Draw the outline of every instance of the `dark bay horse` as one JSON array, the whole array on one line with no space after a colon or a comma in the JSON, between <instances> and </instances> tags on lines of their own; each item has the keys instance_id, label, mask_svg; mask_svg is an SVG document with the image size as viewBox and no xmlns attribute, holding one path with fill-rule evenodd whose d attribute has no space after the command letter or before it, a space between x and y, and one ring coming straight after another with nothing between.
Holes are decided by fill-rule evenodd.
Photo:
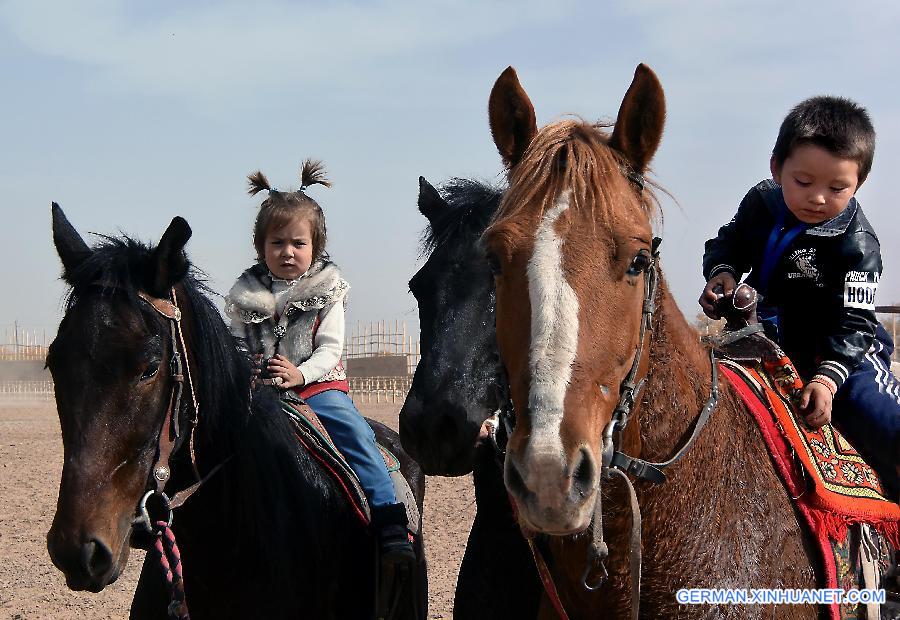
<instances>
[{"instance_id":1,"label":"dark bay horse","mask_svg":"<svg viewBox=\"0 0 900 620\"><path fill-rule=\"evenodd\" d=\"M505 618L524 620L536 618L542 591L528 546L517 524L503 484L502 465L492 443L479 437L484 421L501 407L506 398L506 381L495 342L493 277L479 239L498 208L502 194L498 189L471 180L454 179L443 185L440 193L423 178L419 179L418 210L429 220L423 246L428 258L408 284L418 303L421 334L421 357L409 392L400 413L400 434L405 449L419 462L428 475L455 476L473 472L477 510L458 577L453 617L467 620Z\"/></svg>"},{"instance_id":2,"label":"dark bay horse","mask_svg":"<svg viewBox=\"0 0 900 620\"><path fill-rule=\"evenodd\" d=\"M509 170L509 187L483 240L495 265L497 342L507 374L516 418L505 461L505 482L523 527L547 536L551 568L563 606L572 618L628 618L634 581L629 576L629 498L620 479L605 477L604 438L631 369L638 389L618 449L651 461L666 461L681 445L710 396L713 379L709 354L678 308L657 265L653 229L656 204L642 177L661 140L665 113L664 92L652 70L640 64L624 98L612 132L579 120L561 120L537 130L533 106L511 67L499 77L490 96L489 113L493 138ZM720 399L708 425L663 484L636 483L638 502L643 513L643 570L640 583L640 614L648 618L727 617L815 618L819 611L812 606L694 608L678 605L674 595L679 588L816 588L816 553L770 460L755 421L726 383L719 382ZM600 515L609 549L607 584L592 592L581 586L594 515ZM640 327L647 316L652 316L647 332Z\"/></svg>"},{"instance_id":3,"label":"dark bay horse","mask_svg":"<svg viewBox=\"0 0 900 620\"><path fill-rule=\"evenodd\" d=\"M316 458L300 446L275 394L250 389L250 369L183 251L191 230L183 219L175 218L155 248L124 238L109 238L90 249L57 207L53 205L53 237L70 291L65 314L46 360L54 379L64 447L64 462L57 509L48 537L49 554L72 589L98 592L121 575L131 546L141 538L132 526L138 503L152 483L162 439L173 439L166 492L170 495L194 483L193 463L206 481L175 513L173 528L180 546L187 602L193 618L370 618L374 616L376 551L372 537L335 481ZM161 571L148 553L132 604L132 618L166 618L168 595ZM427 604L427 585L422 543L416 540L417 570L396 618L425 618ZM425 476L400 447L398 435L373 423L379 439L399 457L421 510ZM180 369L172 368L180 348L186 361ZM165 314L182 317L176 331Z\"/></svg>"}]
</instances>

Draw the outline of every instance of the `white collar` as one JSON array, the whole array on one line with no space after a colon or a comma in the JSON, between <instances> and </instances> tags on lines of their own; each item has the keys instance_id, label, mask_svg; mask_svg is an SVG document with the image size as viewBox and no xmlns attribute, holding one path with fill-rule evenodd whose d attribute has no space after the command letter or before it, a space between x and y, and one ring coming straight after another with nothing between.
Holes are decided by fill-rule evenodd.
<instances>
[{"instance_id":1,"label":"white collar","mask_svg":"<svg viewBox=\"0 0 900 620\"><path fill-rule=\"evenodd\" d=\"M288 287L292 286L309 273L310 269L309 267L303 274L294 279L284 279L276 277L269 269L266 273L273 283L282 283L288 286Z\"/></svg>"}]
</instances>

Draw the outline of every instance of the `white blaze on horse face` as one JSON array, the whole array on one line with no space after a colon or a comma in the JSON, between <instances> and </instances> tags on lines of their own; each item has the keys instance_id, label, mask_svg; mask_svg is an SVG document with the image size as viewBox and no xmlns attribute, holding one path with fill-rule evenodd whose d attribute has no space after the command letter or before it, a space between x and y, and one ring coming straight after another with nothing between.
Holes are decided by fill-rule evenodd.
<instances>
[{"instance_id":1,"label":"white blaze on horse face","mask_svg":"<svg viewBox=\"0 0 900 620\"><path fill-rule=\"evenodd\" d=\"M578 298L566 279L562 266L562 239L556 233L555 222L570 206L570 191L565 191L558 198L554 206L546 212L536 232L534 250L527 267L529 294L531 309L531 336L529 366L531 377L529 404L531 415L531 436L529 444L533 455L541 454L550 457L564 457L560 429L563 416L563 404L576 354L579 326L578 316L579 306Z\"/></svg>"}]
</instances>

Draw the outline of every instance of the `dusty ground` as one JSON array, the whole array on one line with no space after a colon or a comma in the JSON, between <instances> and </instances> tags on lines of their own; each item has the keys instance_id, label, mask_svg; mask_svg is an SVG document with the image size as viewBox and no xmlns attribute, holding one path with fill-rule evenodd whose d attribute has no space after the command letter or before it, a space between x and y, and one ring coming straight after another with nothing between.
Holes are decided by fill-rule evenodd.
<instances>
[{"instance_id":1,"label":"dusty ground","mask_svg":"<svg viewBox=\"0 0 900 620\"><path fill-rule=\"evenodd\" d=\"M108 619L126 618L141 563L143 552L133 552L126 571L119 580L98 594L70 592L66 587L62 575L50 562L45 545L45 537L54 513L62 461L62 449L57 418L53 403L0 403L0 619L28 620L74 618ZM459 566L474 513L474 502L471 477L453 479L431 478L427 481L425 528L429 562L430 618L451 618L453 593ZM367 405L361 407L364 414L396 428L398 405Z\"/></svg>"}]
</instances>

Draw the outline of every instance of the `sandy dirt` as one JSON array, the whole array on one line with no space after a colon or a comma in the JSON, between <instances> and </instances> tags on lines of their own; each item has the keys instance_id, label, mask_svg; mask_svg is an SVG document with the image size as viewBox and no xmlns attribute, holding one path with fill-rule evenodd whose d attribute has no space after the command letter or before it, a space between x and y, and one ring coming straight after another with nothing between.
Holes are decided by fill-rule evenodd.
<instances>
[{"instance_id":1,"label":"sandy dirt","mask_svg":"<svg viewBox=\"0 0 900 620\"><path fill-rule=\"evenodd\" d=\"M52 564L47 553L45 538L54 514L62 462L62 448L57 417L53 403L0 403L0 619L26 620L75 618L108 619L126 618L144 553L133 550L124 575L98 595L67 590L62 574ZM425 511L425 532L429 564L430 618L450 618L457 574L474 513L474 495L470 476L459 478L428 478ZM366 415L396 428L399 405L364 405L359 408Z\"/></svg>"}]
</instances>

